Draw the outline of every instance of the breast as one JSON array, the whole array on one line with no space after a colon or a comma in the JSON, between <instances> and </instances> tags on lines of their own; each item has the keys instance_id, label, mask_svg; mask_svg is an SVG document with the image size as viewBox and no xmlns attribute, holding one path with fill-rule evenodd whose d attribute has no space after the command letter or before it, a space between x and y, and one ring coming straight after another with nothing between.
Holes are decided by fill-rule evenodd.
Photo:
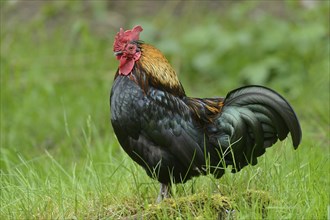
<instances>
[{"instance_id":1,"label":"breast","mask_svg":"<svg viewBox=\"0 0 330 220\"><path fill-rule=\"evenodd\" d=\"M110 100L111 122L113 126L115 132L117 136L122 136L127 135L136 136L140 128L140 121L139 114L140 116L141 107L143 107L145 98L143 93L141 89L137 86L135 82L131 81L128 77L124 76L118 76L115 80L111 91Z\"/></svg>"},{"instance_id":2,"label":"breast","mask_svg":"<svg viewBox=\"0 0 330 220\"><path fill-rule=\"evenodd\" d=\"M151 173L157 171L157 179L163 183L169 182L171 179L175 181L183 181L183 176L187 176L186 181L192 176L199 175L196 168L205 164L203 151L205 142L203 132L197 128L191 117L191 112L184 102L179 98L156 88L150 87L147 96L144 92L135 82L124 76L118 76L114 82L110 97L111 115L111 120L113 128L118 140L125 151L132 159L144 168L150 177L155 177L155 173Z\"/></svg>"}]
</instances>

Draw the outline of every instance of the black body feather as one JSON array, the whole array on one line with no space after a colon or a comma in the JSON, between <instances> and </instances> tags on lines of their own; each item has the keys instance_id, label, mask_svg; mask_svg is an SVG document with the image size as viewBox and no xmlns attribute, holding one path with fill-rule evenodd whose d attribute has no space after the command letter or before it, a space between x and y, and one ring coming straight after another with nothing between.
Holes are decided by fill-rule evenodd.
<instances>
[{"instance_id":1,"label":"black body feather","mask_svg":"<svg viewBox=\"0 0 330 220\"><path fill-rule=\"evenodd\" d=\"M289 103L277 93L264 87L256 86L250 86L237 89L229 93L225 99L197 99L185 97L179 97L166 91L151 85L147 88L142 88L135 78L144 73L134 67L131 76L122 76L117 74L113 86L110 99L111 113L111 121L116 135L121 145L131 158L144 168L149 176L157 179L162 183L167 184L184 182L195 176L210 172L219 179L224 173L223 167L231 165L234 173L249 164L257 164L257 158L264 153L266 148L274 144L278 139L283 140L290 131L294 147L297 148L301 140L301 130L297 117ZM142 75L138 79L146 79Z\"/></svg>"}]
</instances>

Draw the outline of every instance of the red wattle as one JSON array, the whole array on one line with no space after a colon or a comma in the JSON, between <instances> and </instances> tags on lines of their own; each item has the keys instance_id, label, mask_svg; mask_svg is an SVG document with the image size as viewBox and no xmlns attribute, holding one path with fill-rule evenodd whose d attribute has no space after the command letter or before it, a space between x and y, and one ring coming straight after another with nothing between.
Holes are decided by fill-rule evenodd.
<instances>
[{"instance_id":1,"label":"red wattle","mask_svg":"<svg viewBox=\"0 0 330 220\"><path fill-rule=\"evenodd\" d=\"M121 75L125 75L125 76L129 75L129 74L132 70L136 61L140 59L141 53L140 51L134 54L133 57L127 58L127 55L125 54L121 56L117 56L117 60L119 58L120 62L119 68L119 72Z\"/></svg>"},{"instance_id":2,"label":"red wattle","mask_svg":"<svg viewBox=\"0 0 330 220\"><path fill-rule=\"evenodd\" d=\"M126 76L129 75L129 74L132 70L134 66L135 61L132 59L127 59L127 58L123 56L120 58L119 73Z\"/></svg>"}]
</instances>

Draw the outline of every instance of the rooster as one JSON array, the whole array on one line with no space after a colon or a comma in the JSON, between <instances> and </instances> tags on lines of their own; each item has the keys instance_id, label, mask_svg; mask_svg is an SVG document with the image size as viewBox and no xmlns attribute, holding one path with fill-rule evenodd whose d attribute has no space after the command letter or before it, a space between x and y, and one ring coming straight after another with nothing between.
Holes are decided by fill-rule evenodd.
<instances>
[{"instance_id":1,"label":"rooster","mask_svg":"<svg viewBox=\"0 0 330 220\"><path fill-rule=\"evenodd\" d=\"M225 98L192 98L187 96L177 74L163 54L156 48L139 40L139 34L143 30L141 26L136 26L131 30L125 31L121 28L114 39L113 50L119 63L119 67L115 75L110 97L111 121L115 133L120 144L127 154L137 163L144 168L147 174L161 183L160 192L157 198L158 202L170 196L171 185L175 183L183 183L192 178L200 175L213 174L216 179L224 175L225 167L230 166L232 172L239 172L244 166L257 164L257 158L265 153L266 149L279 140L285 139L290 131L294 149L298 147L301 141L302 134L298 118L289 103L280 95L276 92L263 86L245 86L229 92Z\"/></svg>"}]
</instances>

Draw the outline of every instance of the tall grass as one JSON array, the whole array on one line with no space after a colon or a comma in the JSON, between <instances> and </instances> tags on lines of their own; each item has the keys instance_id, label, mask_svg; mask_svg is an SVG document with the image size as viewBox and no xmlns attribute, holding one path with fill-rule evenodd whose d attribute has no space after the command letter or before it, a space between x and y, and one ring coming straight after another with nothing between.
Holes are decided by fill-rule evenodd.
<instances>
[{"instance_id":1,"label":"tall grass","mask_svg":"<svg viewBox=\"0 0 330 220\"><path fill-rule=\"evenodd\" d=\"M132 14L126 23L128 28L137 23L145 27L140 37L163 50L178 71L188 94L194 96L219 96L243 84L257 83L272 87L282 93L292 103L302 123L303 141L300 147L294 151L289 138L269 149L256 166L250 166L233 175L228 169L223 177L217 181L210 175L193 179L184 184L174 186L172 199L155 206L155 202L158 192L158 183L153 180L122 151L112 131L109 119L109 92L117 64L112 54L112 39L118 28L108 25L106 32L93 24L101 24L108 12L97 4L85 8L78 2L55 2L42 5L31 20L24 20L24 14L13 15L21 6L17 3L1 3L1 157L1 196L0 219L97 219L108 219L127 217L201 219L220 218L237 219L326 219L329 205L329 65L328 21L324 18L330 13L325 3L308 10L287 1L283 4L290 12L285 18L267 13L257 13L261 6L251 1L226 6L226 10L218 9L210 16L205 13L193 13L198 11L193 4L183 5L181 9L189 13L178 17L168 18L169 9L176 8L178 3L167 3L154 21L147 16L137 19ZM219 204L225 208L220 211L226 215L219 215ZM193 27L190 22L195 16L197 20ZM117 8L109 8L113 13ZM115 19L118 14L110 14ZM173 28L174 19L177 25Z\"/></svg>"}]
</instances>

